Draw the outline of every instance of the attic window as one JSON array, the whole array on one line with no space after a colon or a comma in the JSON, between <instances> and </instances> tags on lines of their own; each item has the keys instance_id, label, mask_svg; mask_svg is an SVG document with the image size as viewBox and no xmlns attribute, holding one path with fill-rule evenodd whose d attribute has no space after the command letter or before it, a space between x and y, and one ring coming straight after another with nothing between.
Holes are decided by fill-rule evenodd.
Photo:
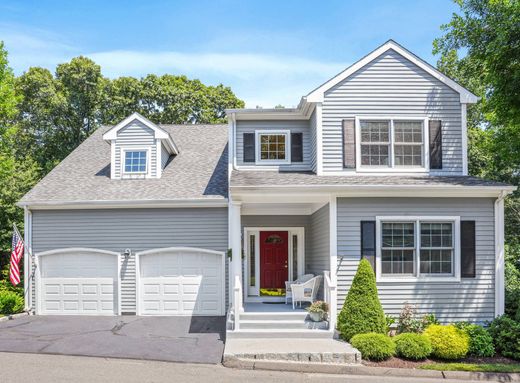
<instances>
[{"instance_id":1,"label":"attic window","mask_svg":"<svg viewBox=\"0 0 520 383\"><path fill-rule=\"evenodd\" d=\"M147 151L143 150L141 151L125 151L125 158L124 167L125 173L147 173Z\"/></svg>"}]
</instances>

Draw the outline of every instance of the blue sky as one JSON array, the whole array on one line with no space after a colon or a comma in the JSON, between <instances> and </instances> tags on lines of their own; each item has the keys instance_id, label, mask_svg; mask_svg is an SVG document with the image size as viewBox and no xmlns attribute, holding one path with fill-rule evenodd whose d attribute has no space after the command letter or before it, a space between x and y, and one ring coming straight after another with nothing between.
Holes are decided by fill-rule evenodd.
<instances>
[{"instance_id":1,"label":"blue sky","mask_svg":"<svg viewBox=\"0 0 520 383\"><path fill-rule=\"evenodd\" d=\"M113 77L125 75L140 77L149 73L184 74L191 78L198 78L208 84L222 83L229 86L251 107L259 106L270 107L279 104L295 106L301 97L390 38L395 40L432 64L437 61L431 52L433 39L441 34L440 25L449 22L452 13L457 11L457 6L450 0L381 1L373 0L356 1L314 0L285 1L281 0L236 1L226 0L202 1L80 1L23 1L1 0L0 5L0 40L4 40L9 53L10 64L18 75L31 66L42 66L54 70L56 65L81 54L91 58L101 65L104 76Z\"/></svg>"}]
</instances>

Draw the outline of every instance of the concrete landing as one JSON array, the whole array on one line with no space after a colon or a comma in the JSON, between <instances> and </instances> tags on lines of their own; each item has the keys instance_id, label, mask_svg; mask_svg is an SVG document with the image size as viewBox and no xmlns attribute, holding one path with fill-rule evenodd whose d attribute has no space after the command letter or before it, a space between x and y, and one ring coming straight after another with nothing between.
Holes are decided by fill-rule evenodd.
<instances>
[{"instance_id":1,"label":"concrete landing","mask_svg":"<svg viewBox=\"0 0 520 383\"><path fill-rule=\"evenodd\" d=\"M267 339L247 339L233 338L226 341L223 359L224 365L243 360L264 360L290 362L305 363L320 363L350 365L357 365L361 363L361 356L360 352L349 344L340 340L332 339L299 339L289 338Z\"/></svg>"}]
</instances>

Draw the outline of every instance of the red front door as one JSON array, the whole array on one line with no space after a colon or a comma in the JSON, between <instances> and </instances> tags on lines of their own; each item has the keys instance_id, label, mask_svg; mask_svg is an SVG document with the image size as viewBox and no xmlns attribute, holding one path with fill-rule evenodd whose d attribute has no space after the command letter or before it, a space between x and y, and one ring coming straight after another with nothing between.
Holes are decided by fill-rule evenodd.
<instances>
[{"instance_id":1,"label":"red front door","mask_svg":"<svg viewBox=\"0 0 520 383\"><path fill-rule=\"evenodd\" d=\"M288 279L288 231L262 231L260 234L260 289L285 289L285 283Z\"/></svg>"}]
</instances>

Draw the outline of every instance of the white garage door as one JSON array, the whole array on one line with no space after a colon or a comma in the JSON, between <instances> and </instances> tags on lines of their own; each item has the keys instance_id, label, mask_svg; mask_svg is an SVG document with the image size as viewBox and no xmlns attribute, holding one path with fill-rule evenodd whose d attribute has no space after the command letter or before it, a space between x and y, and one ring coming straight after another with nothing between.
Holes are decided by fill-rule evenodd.
<instances>
[{"instance_id":1,"label":"white garage door","mask_svg":"<svg viewBox=\"0 0 520 383\"><path fill-rule=\"evenodd\" d=\"M39 289L40 313L56 315L113 315L117 314L118 290L118 254L93 250L59 250L61 251L46 254L39 257L40 277Z\"/></svg>"},{"instance_id":2,"label":"white garage door","mask_svg":"<svg viewBox=\"0 0 520 383\"><path fill-rule=\"evenodd\" d=\"M197 249L183 248L181 249L165 249L154 251L148 251L139 255L139 314L146 315L224 315L224 294L223 290L224 282L223 253Z\"/></svg>"}]
</instances>

